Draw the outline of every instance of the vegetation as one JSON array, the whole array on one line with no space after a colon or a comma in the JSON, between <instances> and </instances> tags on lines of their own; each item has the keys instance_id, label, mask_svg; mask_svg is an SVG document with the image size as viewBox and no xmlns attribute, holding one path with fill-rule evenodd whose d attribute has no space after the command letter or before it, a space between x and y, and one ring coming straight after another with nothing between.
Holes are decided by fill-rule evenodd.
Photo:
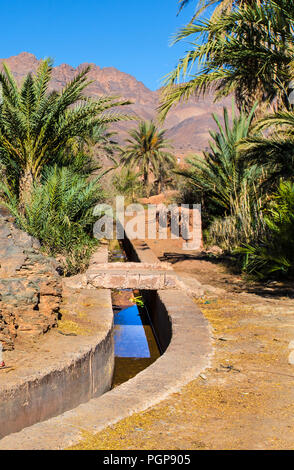
<instances>
[{"instance_id":1,"label":"vegetation","mask_svg":"<svg viewBox=\"0 0 294 470\"><path fill-rule=\"evenodd\" d=\"M224 108L223 121L213 114L217 130L211 132L209 150L189 158L186 165L179 170L165 131L158 128L154 122L143 121L130 131L124 149L117 145L107 125L128 117L114 111L115 107L129 103L114 97L102 97L97 100L88 99L83 93L88 84L87 76L88 68L82 71L60 92L50 91L49 86L52 70L51 60L43 61L35 75L29 74L19 87L6 65L0 75L1 96L0 105L0 201L9 207L21 227L38 238L47 252L63 257L66 272L73 273L83 268L96 242L92 237L93 207L104 198L100 177L113 168L117 168L111 180L112 187L132 201L139 196L162 192L167 185L176 184L183 188L183 202L201 202L208 241L233 254L246 272L263 279L275 276L293 276L294 212L294 111L290 92L294 89L293 44L294 0L200 0L195 2L195 12L190 22L178 32L174 42L190 39L190 49L166 79L159 111L163 120L174 104L212 91L217 99L230 95L236 97L231 110ZM103 172L101 159L110 159L111 165ZM192 0L178 0L180 10Z\"/></svg>"},{"instance_id":2,"label":"vegetation","mask_svg":"<svg viewBox=\"0 0 294 470\"><path fill-rule=\"evenodd\" d=\"M205 197L206 201L211 207L215 206L215 210L222 216L229 211L232 205L232 201L238 197L245 180L253 181L259 177L259 169L255 166L249 169L239 157L237 153L236 144L242 139L248 136L250 126L254 115L255 106L249 115L242 113L236 117L233 103L231 114L231 125L227 108L224 108L223 115L224 125L214 113L213 118L217 126L218 131L210 131L210 135L212 139L209 144L210 150L202 155L196 155L187 159L189 165L189 169L178 172L189 179L194 186L196 190L200 191Z\"/></svg>"},{"instance_id":3,"label":"vegetation","mask_svg":"<svg viewBox=\"0 0 294 470\"><path fill-rule=\"evenodd\" d=\"M127 146L122 150L121 162L125 167L137 172L138 176L142 176L143 186L148 197L150 194L150 184L149 177L151 172L157 186L157 190L161 192L165 183L169 178L169 171L175 166L175 158L173 154L168 151L171 147L170 143L165 137L166 130L159 130L153 122L143 121L139 123L138 128L134 129L129 132L130 138L126 140Z\"/></svg>"},{"instance_id":4,"label":"vegetation","mask_svg":"<svg viewBox=\"0 0 294 470\"><path fill-rule=\"evenodd\" d=\"M239 109L245 109L249 111L257 100L260 104L260 110L271 104L289 107L288 98L293 71L293 34L294 0L266 0L262 1L248 1L198 2L201 13L201 6L219 3L215 11L209 20L198 15L176 35L175 42L188 39L193 46L179 62L176 68L167 77L161 105L161 113L164 118L173 105L194 95L198 96L209 91L215 91L217 100L234 92ZM197 66L198 70L193 74L193 69Z\"/></svg>"},{"instance_id":5,"label":"vegetation","mask_svg":"<svg viewBox=\"0 0 294 470\"><path fill-rule=\"evenodd\" d=\"M114 174L112 179L112 183L115 188L117 193L126 197L127 201L134 202L138 197L142 197L144 193L143 183L140 178L140 174L130 168L120 168L118 173Z\"/></svg>"},{"instance_id":6,"label":"vegetation","mask_svg":"<svg viewBox=\"0 0 294 470\"><path fill-rule=\"evenodd\" d=\"M294 114L293 110L290 111L284 110L264 117L258 121L254 127L252 134L240 142L238 147L242 160L248 163L257 165L268 173L267 184L268 188L276 188L281 178L285 180L289 179L293 180L294 156Z\"/></svg>"},{"instance_id":7,"label":"vegetation","mask_svg":"<svg viewBox=\"0 0 294 470\"><path fill-rule=\"evenodd\" d=\"M113 164L113 166L117 166L116 156L120 150L120 148L115 139L116 132L110 132L107 125L103 124L97 124L91 129L89 131L85 136L76 138L70 140L67 146L66 153L71 157L86 154L90 156L96 161L107 160Z\"/></svg>"},{"instance_id":8,"label":"vegetation","mask_svg":"<svg viewBox=\"0 0 294 470\"><path fill-rule=\"evenodd\" d=\"M294 184L288 181L286 182L281 182L265 218L265 222L268 229L262 238L258 240L258 243L247 245L237 250L245 255L244 260L244 268L247 272L256 276L262 279L271 276L282 275L293 276L294 272Z\"/></svg>"},{"instance_id":9,"label":"vegetation","mask_svg":"<svg viewBox=\"0 0 294 470\"><path fill-rule=\"evenodd\" d=\"M270 199L270 205L265 211L265 221L267 229L262 238L239 249L240 252L245 254L244 269L248 272L262 278L269 276L293 275L293 260L292 253L294 240L293 223L294 211L294 188L293 157L294 115L293 111L284 110L264 117L257 122L254 128L255 134L243 139L238 145L240 157L246 164L257 165L267 174L264 184L268 194L272 193L273 189L277 188L277 192Z\"/></svg>"},{"instance_id":10,"label":"vegetation","mask_svg":"<svg viewBox=\"0 0 294 470\"><path fill-rule=\"evenodd\" d=\"M96 240L92 236L92 227L96 220L93 214L93 209L102 199L101 189L98 183L99 177L88 183L87 175L79 172L73 167L64 167L60 168L56 165L45 169L40 183L35 182L31 191L31 196L24 206L24 214L20 211L17 198L8 189L4 188L7 199L6 205L14 216L19 226L24 230L40 240L49 255L59 254L65 257L65 269L73 274L81 268L81 263L86 264L92 248L96 245Z\"/></svg>"},{"instance_id":11,"label":"vegetation","mask_svg":"<svg viewBox=\"0 0 294 470\"><path fill-rule=\"evenodd\" d=\"M262 219L259 215L262 204L263 193L261 184L265 177L265 172L257 165L248 165L239 157L236 145L242 139L248 136L256 106L249 115L243 112L236 116L233 102L231 114L231 125L228 110L224 108L223 116L224 122L223 126L218 116L212 115L219 131L215 132L211 131L210 151L187 159L188 169L178 172L183 176L188 179L197 192L202 203L203 212L208 212L209 216L209 235L211 242L219 245L226 249L235 248L242 242L248 242L258 235L263 229Z\"/></svg>"},{"instance_id":12,"label":"vegetation","mask_svg":"<svg viewBox=\"0 0 294 470\"><path fill-rule=\"evenodd\" d=\"M205 12L210 8L214 8L212 15L212 17L216 15L221 14L225 12L232 11L236 6L241 5L247 4L251 5L257 1L257 3L261 3L257 0L198 0L195 12L193 19L200 15L201 13ZM179 0L180 7L179 10L180 11L186 6L194 0Z\"/></svg>"},{"instance_id":13,"label":"vegetation","mask_svg":"<svg viewBox=\"0 0 294 470\"><path fill-rule=\"evenodd\" d=\"M95 102L84 96L83 92L89 83L87 79L88 67L79 73L60 93L47 91L52 72L52 65L50 60L44 60L41 64L35 76L28 74L20 88L6 65L0 74L0 83L2 87L2 101L0 109L0 144L2 159L7 169L8 182L13 178L18 180L14 184L14 189L18 191L19 200L22 207L29 197L33 184L40 176L45 165L56 163L62 154L62 150L71 139L78 137L86 137L96 126L123 119L122 114L106 113L106 111L126 103L110 97L104 97Z\"/></svg>"},{"instance_id":14,"label":"vegetation","mask_svg":"<svg viewBox=\"0 0 294 470\"><path fill-rule=\"evenodd\" d=\"M88 99L83 92L89 83L87 79L88 67L79 73L61 92L49 91L49 86L52 70L51 60L44 60L35 75L28 74L20 87L5 64L4 71L0 73L0 82L2 93L0 108L0 170L2 178L1 189L1 203L6 205L13 213L19 226L40 240L44 248L48 253L62 256L66 272L73 273L83 268L96 242L92 235L92 226L96 220L93 216L93 208L103 197L99 181L102 175L100 163L94 157L92 149L96 145L99 151L112 157L114 145L106 125L110 123L129 118L121 113L114 113L113 108L129 103L112 97L102 97L97 100Z\"/></svg>"},{"instance_id":15,"label":"vegetation","mask_svg":"<svg viewBox=\"0 0 294 470\"><path fill-rule=\"evenodd\" d=\"M204 0L196 2L195 14L190 23L177 34L175 42L188 38L192 40L193 47L179 63L176 68L167 78L160 111L163 118L174 104L193 95L214 91L217 99L234 93L239 110L237 118L234 108L231 113L224 109L224 124L215 116L218 132L211 132L210 150L202 156L194 156L187 160L188 167L180 173L194 190L188 196L202 203L204 219L208 226L207 235L209 242L222 246L225 250L242 256L242 266L246 272L261 279L280 276L293 276L294 210L294 183L293 158L294 114L290 93L293 88L293 36L294 2L269 0L259 1ZM180 0L181 10L190 0ZM203 12L211 14L209 19L204 19ZM199 70L193 75L192 70L197 65Z\"/></svg>"}]
</instances>

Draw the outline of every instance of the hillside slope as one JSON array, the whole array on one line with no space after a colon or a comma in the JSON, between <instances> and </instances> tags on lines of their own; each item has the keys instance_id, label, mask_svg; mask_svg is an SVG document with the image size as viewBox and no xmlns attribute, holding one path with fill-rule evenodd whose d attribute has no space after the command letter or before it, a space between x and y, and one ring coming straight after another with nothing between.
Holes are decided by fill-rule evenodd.
<instances>
[{"instance_id":1,"label":"hillside slope","mask_svg":"<svg viewBox=\"0 0 294 470\"><path fill-rule=\"evenodd\" d=\"M211 116L212 111L221 114L223 103L213 103L213 97L208 95L205 99L191 100L187 103L182 104L171 110L164 126L168 131L168 135L172 142L178 156L183 156L189 153L202 150L208 145L208 129L215 126ZM129 112L143 119L155 119L159 96L159 92L150 90L141 82L131 75L120 71L112 67L101 68L95 64L91 64L92 68L89 74L89 79L94 81L87 89L88 95L93 97L107 94L116 95L130 100L134 103L128 107ZM23 52L18 55L5 59L0 59L0 68L3 61L8 65L19 83L28 72L35 72L38 66L39 61L32 53ZM53 71L53 78L50 85L52 89L61 89L77 72L89 64L84 63L75 68L67 64L56 66ZM123 143L129 129L134 126L133 122L116 124L115 128L118 133L118 142ZM230 99L225 99L226 104L230 106Z\"/></svg>"}]
</instances>

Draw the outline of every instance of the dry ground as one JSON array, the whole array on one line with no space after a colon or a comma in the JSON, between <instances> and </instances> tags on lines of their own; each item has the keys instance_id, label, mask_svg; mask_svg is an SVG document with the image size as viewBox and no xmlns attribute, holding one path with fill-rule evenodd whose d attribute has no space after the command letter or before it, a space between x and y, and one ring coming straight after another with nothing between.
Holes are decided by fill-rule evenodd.
<instances>
[{"instance_id":1,"label":"dry ground","mask_svg":"<svg viewBox=\"0 0 294 470\"><path fill-rule=\"evenodd\" d=\"M212 325L215 354L210 368L183 389L158 405L144 412L136 414L104 430L96 435L85 435L85 439L75 449L148 449L174 450L209 449L294 449L294 366L288 363L289 343L294 337L294 290L291 285L272 284L267 286L247 285L241 277L230 273L228 269L209 256L182 252L177 240L167 250L166 241L149 242L158 256L173 263L175 270L183 274L197 277L202 283L217 287L216 294L211 292L202 299L195 300Z\"/></svg>"}]
</instances>

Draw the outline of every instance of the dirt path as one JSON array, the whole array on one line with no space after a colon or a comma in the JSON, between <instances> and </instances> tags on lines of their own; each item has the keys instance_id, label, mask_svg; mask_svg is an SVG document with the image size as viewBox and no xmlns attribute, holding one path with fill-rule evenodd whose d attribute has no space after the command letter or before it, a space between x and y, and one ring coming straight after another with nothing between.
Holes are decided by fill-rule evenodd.
<instances>
[{"instance_id":1,"label":"dirt path","mask_svg":"<svg viewBox=\"0 0 294 470\"><path fill-rule=\"evenodd\" d=\"M289 342L294 339L294 309L293 290L291 285L286 286L274 284L264 287L253 285L248 289L241 277L229 273L225 267L204 255L183 253L179 246L169 247L169 254L163 254L167 243L157 242L151 246L157 255L172 262L175 270L184 274L195 275L202 283L217 287L217 295L212 292L198 302L204 314L212 324L215 352L212 367L190 384L160 404L144 412L132 416L108 428L96 435L87 435L77 448L82 449L160 449L164 450L169 449L294 449L294 365L288 364Z\"/></svg>"}]
</instances>

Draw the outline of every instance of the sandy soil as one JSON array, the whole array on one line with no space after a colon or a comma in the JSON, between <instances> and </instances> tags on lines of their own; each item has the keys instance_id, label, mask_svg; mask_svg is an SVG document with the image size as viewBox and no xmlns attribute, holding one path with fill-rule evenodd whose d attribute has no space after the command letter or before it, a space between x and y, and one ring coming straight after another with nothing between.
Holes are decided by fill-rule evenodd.
<instances>
[{"instance_id":1,"label":"sandy soil","mask_svg":"<svg viewBox=\"0 0 294 470\"><path fill-rule=\"evenodd\" d=\"M212 325L215 354L211 367L178 393L145 412L134 415L104 430L96 435L85 435L85 439L75 448L84 449L159 449L163 450L220 449L294 449L294 366L288 363L289 343L294 337L294 290L291 284L286 285L274 283L264 286L256 284L247 285L240 275L233 274L233 266L227 267L207 253L183 253L178 241L171 242L167 247L167 241L150 241L150 246L160 258L172 262L175 270L185 275L194 276L202 282L218 289L201 299L195 300Z\"/></svg>"}]
</instances>

